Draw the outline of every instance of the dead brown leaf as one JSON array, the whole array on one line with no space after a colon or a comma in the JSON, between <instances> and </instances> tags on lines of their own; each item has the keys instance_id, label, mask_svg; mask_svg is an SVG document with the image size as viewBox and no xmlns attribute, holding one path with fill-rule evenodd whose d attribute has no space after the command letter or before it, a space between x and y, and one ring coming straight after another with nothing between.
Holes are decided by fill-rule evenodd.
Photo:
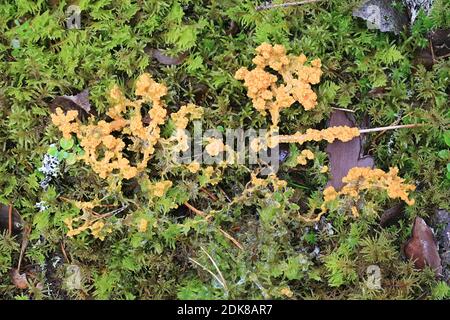
<instances>
[{"instance_id":1,"label":"dead brown leaf","mask_svg":"<svg viewBox=\"0 0 450 320\"><path fill-rule=\"evenodd\" d=\"M93 113L89 99L89 89L86 89L81 92L75 95L71 96L65 95L56 97L50 105L50 109L54 114L56 108L60 107L64 111L74 110L78 111L78 116L80 120L86 119L90 113Z\"/></svg>"},{"instance_id":2,"label":"dead brown leaf","mask_svg":"<svg viewBox=\"0 0 450 320\"><path fill-rule=\"evenodd\" d=\"M21 274L18 269L12 269L11 272L11 279L14 285L19 289L27 289L29 285L28 282L26 274L24 273Z\"/></svg>"},{"instance_id":3,"label":"dead brown leaf","mask_svg":"<svg viewBox=\"0 0 450 320\"><path fill-rule=\"evenodd\" d=\"M429 71L435 63L441 59L445 58L450 56L450 29L438 29L430 33L428 37L429 41L429 47L419 50L416 54L415 63L424 65Z\"/></svg>"},{"instance_id":4,"label":"dead brown leaf","mask_svg":"<svg viewBox=\"0 0 450 320\"><path fill-rule=\"evenodd\" d=\"M386 210L385 210L380 219L380 226L384 228L390 226L394 224L400 220L404 214L405 203L401 202Z\"/></svg>"},{"instance_id":5,"label":"dead brown leaf","mask_svg":"<svg viewBox=\"0 0 450 320\"><path fill-rule=\"evenodd\" d=\"M413 260L416 268L423 269L427 266L429 266L435 271L436 275L442 274L442 270L441 259L438 252L438 248L435 241L433 233L431 229L422 218L416 216L412 232L412 238L405 244L404 251L407 258Z\"/></svg>"},{"instance_id":6,"label":"dead brown leaf","mask_svg":"<svg viewBox=\"0 0 450 320\"><path fill-rule=\"evenodd\" d=\"M328 182L327 186L333 186L336 190L340 190L343 187L342 178L346 176L350 169L354 167L368 167L373 168L374 164L374 159L370 156L365 156L361 157L362 147L361 137L357 137L347 142L342 142L337 140L329 144L328 145L326 150L329 156L331 178ZM355 123L352 115L347 112L339 110L335 110L331 115L329 123L329 127L334 126L345 126L354 127Z\"/></svg>"},{"instance_id":7,"label":"dead brown leaf","mask_svg":"<svg viewBox=\"0 0 450 320\"><path fill-rule=\"evenodd\" d=\"M175 57L165 54L165 52L159 49L148 49L148 53L160 63L164 65L177 65L182 64L188 55L188 53L186 52L182 53Z\"/></svg>"},{"instance_id":8,"label":"dead brown leaf","mask_svg":"<svg viewBox=\"0 0 450 320\"><path fill-rule=\"evenodd\" d=\"M230 36L235 36L240 30L240 29L238 25L236 22L232 20L229 25L228 29L226 30L226 34Z\"/></svg>"}]
</instances>

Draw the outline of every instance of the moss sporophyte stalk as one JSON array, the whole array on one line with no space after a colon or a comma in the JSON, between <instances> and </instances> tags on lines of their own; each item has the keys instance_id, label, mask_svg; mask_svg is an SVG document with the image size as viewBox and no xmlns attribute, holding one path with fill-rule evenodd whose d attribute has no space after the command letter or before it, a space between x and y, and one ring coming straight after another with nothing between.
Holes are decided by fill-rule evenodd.
<instances>
[{"instance_id":1,"label":"moss sporophyte stalk","mask_svg":"<svg viewBox=\"0 0 450 320\"><path fill-rule=\"evenodd\" d=\"M204 109L191 103L180 107L178 111L171 113L170 118L175 130L170 138L161 138L161 127L168 122L168 111L163 98L167 93L167 87L153 80L152 76L146 73L137 78L135 92L136 100L129 100L117 85L110 90L109 95L111 106L107 112L107 120L97 120L92 117L84 124L78 118L78 112L71 110L65 112L59 107L51 117L53 122L60 130L65 140L75 136L85 153L78 158L89 165L95 173L110 183L109 177L116 176L119 180L136 178L140 181L141 189L150 198L162 198L177 182L166 179L153 172L151 180L147 173L148 165L154 155L159 143L164 147L176 152L186 151L189 147L186 130L190 121L203 119ZM306 55L287 55L284 46L264 43L256 48L256 55L252 61L255 65L254 69L241 68L235 73L235 78L243 81L255 109L263 115L269 114L272 123L267 134L249 141L250 148L256 151L276 147L280 143L291 143L300 146L308 142L326 141L330 143L336 140L348 142L362 133L358 128L343 126L330 127L321 130L310 128L303 132L296 132L290 135L278 135L280 117L280 113L298 102L306 112L316 107L318 98L311 86L319 83L322 73L320 59L312 60L309 64ZM306 221L318 221L323 214L327 212L329 204L341 198L351 199L355 204L363 190L386 190L389 198L398 198L410 205L414 204L414 200L409 199L409 192L415 189L413 185L405 184L403 179L398 176L398 169L393 168L387 173L380 169L356 168L350 170L343 180L345 184L341 191L337 191L332 187L325 188L321 213L313 217L299 217ZM83 210L83 216L67 219L65 222L69 228L68 236L73 236L89 229L93 236L102 239L111 229L105 229L103 219L89 214L100 202L94 199L92 202L75 202L76 206ZM220 182L223 170L232 165L224 161L214 165L203 166L198 160L193 160L182 167L191 174L197 174L202 183L215 185ZM233 202L238 200L260 188L271 184L275 190L287 188L287 182L280 179L274 173L265 178L259 178L255 171L242 195L236 197ZM233 150L219 139L210 137L204 139L206 153L213 157L225 151L233 153ZM305 166L316 157L310 149L303 149L297 158L297 164ZM137 229L143 232L147 229L147 222L139 219ZM144 125L143 115L148 105L150 106L147 112L150 121ZM355 218L359 215L356 206L352 206L352 213ZM328 171L328 167L324 166L319 170L322 174ZM72 227L79 220L85 221L81 226Z\"/></svg>"}]
</instances>

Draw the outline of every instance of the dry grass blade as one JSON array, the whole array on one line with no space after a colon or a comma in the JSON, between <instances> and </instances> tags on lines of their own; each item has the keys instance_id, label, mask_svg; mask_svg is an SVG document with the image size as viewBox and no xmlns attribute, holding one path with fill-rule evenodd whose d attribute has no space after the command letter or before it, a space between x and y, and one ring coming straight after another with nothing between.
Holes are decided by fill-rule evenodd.
<instances>
[{"instance_id":1,"label":"dry grass blade","mask_svg":"<svg viewBox=\"0 0 450 320\"><path fill-rule=\"evenodd\" d=\"M276 8L284 7L295 6L312 3L318 2L323 0L305 0L303 1L292 2L277 4L273 4L269 2L266 2L256 7L257 12L258 11Z\"/></svg>"},{"instance_id":2,"label":"dry grass blade","mask_svg":"<svg viewBox=\"0 0 450 320\"><path fill-rule=\"evenodd\" d=\"M331 107L331 109L336 110L338 110L351 113L355 113L355 111L350 109L342 108L335 107Z\"/></svg>"},{"instance_id":3,"label":"dry grass blade","mask_svg":"<svg viewBox=\"0 0 450 320\"><path fill-rule=\"evenodd\" d=\"M201 248L203 252L204 250L204 252L208 257L213 264L217 271L222 281L224 289L227 291L229 291L228 290L225 279L222 274L215 261L214 260L202 246Z\"/></svg>"},{"instance_id":4,"label":"dry grass blade","mask_svg":"<svg viewBox=\"0 0 450 320\"><path fill-rule=\"evenodd\" d=\"M199 266L204 270L211 274L222 287L226 290L227 290L225 285L217 275L215 274L210 270L198 262L194 259L189 257L188 259L195 264Z\"/></svg>"},{"instance_id":5,"label":"dry grass blade","mask_svg":"<svg viewBox=\"0 0 450 320\"><path fill-rule=\"evenodd\" d=\"M183 204L196 214L204 218L209 222L210 215L207 215L202 211L194 207L187 202ZM243 247L238 241L225 231L219 227L220 228L218 228L220 232L241 250L243 250Z\"/></svg>"},{"instance_id":6,"label":"dry grass blade","mask_svg":"<svg viewBox=\"0 0 450 320\"><path fill-rule=\"evenodd\" d=\"M373 128L365 129L358 130L361 134L366 133L376 132L383 131L400 129L407 128L412 128L424 126L427 124L407 124L405 125L398 125L382 127Z\"/></svg>"},{"instance_id":7,"label":"dry grass blade","mask_svg":"<svg viewBox=\"0 0 450 320\"><path fill-rule=\"evenodd\" d=\"M12 233L12 205L10 205L8 211L8 232L10 236Z\"/></svg>"}]
</instances>

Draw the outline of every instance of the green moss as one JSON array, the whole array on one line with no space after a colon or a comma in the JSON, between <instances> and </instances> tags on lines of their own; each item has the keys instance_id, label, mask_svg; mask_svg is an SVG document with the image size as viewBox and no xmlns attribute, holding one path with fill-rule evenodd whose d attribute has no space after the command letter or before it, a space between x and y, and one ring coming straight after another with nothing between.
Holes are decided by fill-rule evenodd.
<instances>
[{"instance_id":1,"label":"green moss","mask_svg":"<svg viewBox=\"0 0 450 320\"><path fill-rule=\"evenodd\" d=\"M81 1L82 30L66 30L64 22L68 1L41 1L19 0L2 2L0 8L0 203L13 203L32 230L22 265L32 268L37 278L50 283L55 290L38 294L13 288L8 272L18 264L20 239L0 235L0 297L7 299L45 298L149 299L286 298L283 289L290 288L294 298L448 299L448 285L436 280L430 270L418 271L400 255L401 244L409 237L412 220L417 215L429 217L437 207L449 210L450 180L445 177L447 160L439 156L439 151L447 148L442 137L449 124L448 97L449 61L443 58L429 71L413 62L416 50L423 46L426 33L431 29L449 26L448 3L440 0L431 16L419 18L411 34L403 33L399 36L367 29L364 21L351 17L352 8L358 1L336 0L284 9L256 11L254 1L213 1L187 0L153 1L116 0ZM102 118L109 105L105 93L116 82L128 93L133 92L133 82L140 73L147 72L170 89L166 101L171 113L190 101L205 108L203 128L266 128L270 121L255 111L242 85L232 77L239 66L250 66L254 48L264 41L283 44L293 53L322 58L324 74L321 83L313 88L318 94L319 106L310 112L294 107L281 112L280 132L290 133L310 127L323 128L333 106L354 109L358 121L369 115L372 127L388 125L401 118L403 123L427 122L431 126L368 136L367 148L380 168L400 167L400 175L417 184L416 205L407 209L406 220L383 231L379 225L379 215L391 204L381 195L369 195L364 200L361 218L355 222L345 206L336 205L316 229L299 219L298 215L319 208L326 175L316 173L327 163L327 155L317 149L313 166L299 173L291 171L293 157L282 166L279 175L290 184L288 192L280 195L269 188L238 203L230 204L229 198L240 194L249 180L249 168L237 166L226 170L219 184L205 188L218 199L213 200L204 192L201 178L181 173L168 167L166 152L160 147L147 171L149 175L164 172L176 185L151 208L145 195L137 192L133 181L122 181L115 190L107 190L108 184L82 163L67 161L69 155L61 154L61 173L45 191L38 185L43 177L38 169L51 144L58 146L57 152L78 150L79 146L64 141L50 121L49 103L58 95L73 95L89 87L91 103ZM128 207L124 213L110 216L105 222L112 231L103 242L85 233L69 239L64 219L80 215L80 211L61 198L82 200L104 198L109 205ZM52 278L65 279L64 267L70 264L81 266L82 289L62 289ZM173 56L186 52L188 57L179 65L164 66L148 55L149 48L158 48ZM367 267L374 264L381 268L383 291L366 289ZM194 259L213 272L218 272L201 247L212 256L227 283L227 291L207 272L189 260ZM188 200L215 216L209 224L180 205ZM241 250L228 240L218 228L229 231L245 249ZM135 221L143 217L149 221L147 232L138 232ZM51 275L48 271L56 256L62 261ZM368 91L381 86L385 88L383 95L370 95ZM49 208L41 212L34 205L43 200ZM170 124L162 130L167 137L173 129ZM19 39L20 48L10 46L13 39ZM230 27L232 20L239 28L234 32ZM324 227L331 222L332 231Z\"/></svg>"}]
</instances>

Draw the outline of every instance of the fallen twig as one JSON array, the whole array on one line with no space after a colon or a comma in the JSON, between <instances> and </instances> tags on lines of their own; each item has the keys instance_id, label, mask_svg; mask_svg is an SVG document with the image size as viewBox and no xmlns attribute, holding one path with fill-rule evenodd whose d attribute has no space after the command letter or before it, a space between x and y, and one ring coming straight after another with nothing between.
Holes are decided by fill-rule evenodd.
<instances>
[{"instance_id":1,"label":"fallen twig","mask_svg":"<svg viewBox=\"0 0 450 320\"><path fill-rule=\"evenodd\" d=\"M331 107L331 109L336 110L338 110L351 113L355 113L355 111L353 110L347 109L345 108Z\"/></svg>"},{"instance_id":2,"label":"fallen twig","mask_svg":"<svg viewBox=\"0 0 450 320\"><path fill-rule=\"evenodd\" d=\"M398 125L402 120L406 116L412 115L409 113L405 115L403 115L403 110L400 110L399 114L398 114L397 118L394 122L389 125L391 126ZM382 131L376 135L372 140L370 150L369 148L369 152L374 150L372 149L375 148L377 144L378 139L386 132L384 131ZM389 146L389 142L390 144L394 136L392 136L388 143L388 148Z\"/></svg>"},{"instance_id":3,"label":"fallen twig","mask_svg":"<svg viewBox=\"0 0 450 320\"><path fill-rule=\"evenodd\" d=\"M429 45L432 58L433 65L436 61L436 59L433 47L433 44L431 38L429 41Z\"/></svg>"},{"instance_id":4,"label":"fallen twig","mask_svg":"<svg viewBox=\"0 0 450 320\"><path fill-rule=\"evenodd\" d=\"M358 131L361 133L367 133L383 131L399 129L406 128L411 128L424 126L427 124L421 124L423 123L419 124L414 124L398 125L382 127L372 128L366 129L362 129Z\"/></svg>"},{"instance_id":5,"label":"fallen twig","mask_svg":"<svg viewBox=\"0 0 450 320\"><path fill-rule=\"evenodd\" d=\"M202 211L197 209L191 205L187 202L186 202L183 204L196 214L205 218L206 218L206 214Z\"/></svg>"},{"instance_id":6,"label":"fallen twig","mask_svg":"<svg viewBox=\"0 0 450 320\"><path fill-rule=\"evenodd\" d=\"M255 8L258 11L276 8L283 7L295 6L312 3L318 2L323 0L305 0L303 1L292 2L277 4L272 4L272 3L267 1L260 5Z\"/></svg>"},{"instance_id":7,"label":"fallen twig","mask_svg":"<svg viewBox=\"0 0 450 320\"><path fill-rule=\"evenodd\" d=\"M199 189L206 194L211 200L216 201L218 200L217 196L216 196L206 189L204 188Z\"/></svg>"},{"instance_id":8,"label":"fallen twig","mask_svg":"<svg viewBox=\"0 0 450 320\"><path fill-rule=\"evenodd\" d=\"M29 234L31 230L31 228L27 226L26 226L24 231L21 245L20 253L18 263L17 270L20 271L21 264L24 252L28 244Z\"/></svg>"},{"instance_id":9,"label":"fallen twig","mask_svg":"<svg viewBox=\"0 0 450 320\"><path fill-rule=\"evenodd\" d=\"M121 207L106 213L100 215L100 218L103 218L115 215L122 212L123 211L128 208L128 205L124 205Z\"/></svg>"},{"instance_id":10,"label":"fallen twig","mask_svg":"<svg viewBox=\"0 0 450 320\"><path fill-rule=\"evenodd\" d=\"M117 205L113 204L99 204L94 207L114 207ZM59 196L58 198L64 201L69 202L74 202L77 200L74 200L67 198L63 196Z\"/></svg>"},{"instance_id":11,"label":"fallen twig","mask_svg":"<svg viewBox=\"0 0 450 320\"><path fill-rule=\"evenodd\" d=\"M299 215L299 218L302 220L307 223L318 222L319 222L321 218L326 212L327 211L323 211L321 212L314 218L309 218Z\"/></svg>"},{"instance_id":12,"label":"fallen twig","mask_svg":"<svg viewBox=\"0 0 450 320\"><path fill-rule=\"evenodd\" d=\"M11 203L9 206L8 213L8 232L10 236L12 233L12 211L13 207Z\"/></svg>"},{"instance_id":13,"label":"fallen twig","mask_svg":"<svg viewBox=\"0 0 450 320\"><path fill-rule=\"evenodd\" d=\"M67 252L66 254L64 243L64 239L61 243L61 249L64 256L67 262L67 263L71 263L71 262L68 257Z\"/></svg>"}]
</instances>

